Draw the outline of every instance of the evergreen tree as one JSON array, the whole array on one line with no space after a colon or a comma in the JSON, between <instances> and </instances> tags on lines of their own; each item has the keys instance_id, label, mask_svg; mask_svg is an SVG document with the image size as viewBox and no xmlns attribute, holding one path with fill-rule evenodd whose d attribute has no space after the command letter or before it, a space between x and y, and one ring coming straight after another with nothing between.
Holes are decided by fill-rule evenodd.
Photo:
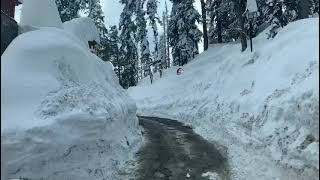
<instances>
[{"instance_id":1,"label":"evergreen tree","mask_svg":"<svg viewBox=\"0 0 320 180\"><path fill-rule=\"evenodd\" d=\"M247 40L246 36L245 23L246 19L244 14L246 9L246 0L232 0L232 1L234 4L234 9L236 14L238 18L237 21L237 25L240 39L241 43L241 51L245 51L247 47Z\"/></svg>"},{"instance_id":2,"label":"evergreen tree","mask_svg":"<svg viewBox=\"0 0 320 180\"><path fill-rule=\"evenodd\" d=\"M167 23L166 16L165 12L163 12L162 21L163 33L160 37L159 44L159 58L161 61L161 63L162 67L167 68L169 67L169 64L167 55Z\"/></svg>"},{"instance_id":3,"label":"evergreen tree","mask_svg":"<svg viewBox=\"0 0 320 180\"><path fill-rule=\"evenodd\" d=\"M298 6L297 10L298 8L298 14L297 18L300 19L308 18L311 13L312 4L312 0L300 0L297 5Z\"/></svg>"},{"instance_id":4,"label":"evergreen tree","mask_svg":"<svg viewBox=\"0 0 320 180\"><path fill-rule=\"evenodd\" d=\"M163 33L160 37L159 42L159 58L157 58L161 60L161 67L165 68L169 68L170 66L170 55L169 46L168 29L168 23L169 25L168 16L169 16L168 13L167 4L165 1L165 11L163 11L162 16L162 20L161 24L163 28Z\"/></svg>"},{"instance_id":5,"label":"evergreen tree","mask_svg":"<svg viewBox=\"0 0 320 180\"><path fill-rule=\"evenodd\" d=\"M104 23L104 17L102 9L100 2L100 0L89 0L88 3L88 9L89 9L87 13L88 17L92 19L97 27L100 33L101 38L102 37L106 36L107 31Z\"/></svg>"},{"instance_id":6,"label":"evergreen tree","mask_svg":"<svg viewBox=\"0 0 320 180\"><path fill-rule=\"evenodd\" d=\"M166 49L167 51L166 44L166 38L165 33L161 35L160 34L159 45L159 58L161 61L161 66L163 67L167 67L167 56Z\"/></svg>"},{"instance_id":7,"label":"evergreen tree","mask_svg":"<svg viewBox=\"0 0 320 180\"><path fill-rule=\"evenodd\" d=\"M269 38L274 38L280 28L286 26L290 22L300 19L308 17L318 13L319 0L257 0L258 7L259 13L259 17L256 18L256 23L257 27L261 27L259 31L260 32L268 26L271 25L272 27L269 33Z\"/></svg>"},{"instance_id":8,"label":"evergreen tree","mask_svg":"<svg viewBox=\"0 0 320 180\"><path fill-rule=\"evenodd\" d=\"M134 41L134 38L136 30L136 26L132 20L132 17L136 9L136 1L132 0L122 0L120 1L123 5L124 3L124 8L120 16L119 28L120 32L120 53L121 51L120 59L119 63L123 65L124 69L123 73L121 75L121 85L125 88L127 88L131 86L135 86L137 82L135 76L136 78L137 72L137 49L136 45Z\"/></svg>"},{"instance_id":9,"label":"evergreen tree","mask_svg":"<svg viewBox=\"0 0 320 180\"><path fill-rule=\"evenodd\" d=\"M177 47L178 40L179 42L178 26L176 22L178 10L179 2L180 4L179 0L172 0L172 8L170 18L168 25L168 30L169 44L172 49L173 65L175 66L180 65L180 51L178 45Z\"/></svg>"},{"instance_id":10,"label":"evergreen tree","mask_svg":"<svg viewBox=\"0 0 320 180\"><path fill-rule=\"evenodd\" d=\"M150 23L151 27L152 26L154 37L155 48L154 53L155 53L154 57L157 57L158 51L158 36L157 21L159 21L158 17L155 15L157 15L158 1L156 0L148 0L147 5L147 13L149 17Z\"/></svg>"},{"instance_id":11,"label":"evergreen tree","mask_svg":"<svg viewBox=\"0 0 320 180\"><path fill-rule=\"evenodd\" d=\"M232 1L230 0L207 0L206 2L208 18L209 20L209 28L208 35L210 44L211 43L217 43L228 42L233 41L233 40L238 38L239 34L234 25L237 20L237 17L233 8L234 6Z\"/></svg>"},{"instance_id":12,"label":"evergreen tree","mask_svg":"<svg viewBox=\"0 0 320 180\"><path fill-rule=\"evenodd\" d=\"M204 50L205 52L208 48L208 39L207 20L206 15L207 17L206 6L205 0L200 0L201 4L202 17L203 31L204 48Z\"/></svg>"},{"instance_id":13,"label":"evergreen tree","mask_svg":"<svg viewBox=\"0 0 320 180\"><path fill-rule=\"evenodd\" d=\"M100 2L100 0L55 0L57 5L58 9L62 22L68 21L72 19L77 18L79 17L78 13L80 12L78 11L83 11L87 16L88 17L92 19L97 27L102 37L103 37L106 32L106 28L104 24L104 18L102 8Z\"/></svg>"},{"instance_id":14,"label":"evergreen tree","mask_svg":"<svg viewBox=\"0 0 320 180\"><path fill-rule=\"evenodd\" d=\"M319 0L312 0L312 4L311 11L312 15L319 16Z\"/></svg>"},{"instance_id":15,"label":"evergreen tree","mask_svg":"<svg viewBox=\"0 0 320 180\"><path fill-rule=\"evenodd\" d=\"M171 0L173 4L169 26L168 34L170 38L170 45L172 46L173 50L174 64L183 65L187 63L190 59L194 58L197 53L198 55L198 43L200 40L202 35L201 31L197 27L196 22L200 22L200 15L197 11L193 6L194 0L186 0L182 1L178 0Z\"/></svg>"},{"instance_id":16,"label":"evergreen tree","mask_svg":"<svg viewBox=\"0 0 320 180\"><path fill-rule=\"evenodd\" d=\"M140 61L141 59L142 68L144 72L144 76L150 75L150 77L152 76L151 73L152 73L150 67L151 64L150 57L149 43L147 35L147 31L146 26L147 28L147 22L145 18L145 12L143 9L143 5L144 7L145 0L139 0L137 1L138 5L137 12L136 11L137 16L136 17L137 35L137 39L140 44Z\"/></svg>"},{"instance_id":17,"label":"evergreen tree","mask_svg":"<svg viewBox=\"0 0 320 180\"><path fill-rule=\"evenodd\" d=\"M108 38L109 37L100 37L100 42L101 48L98 49L97 54L103 61L108 61L112 62L111 57L112 56L111 43Z\"/></svg>"},{"instance_id":18,"label":"evergreen tree","mask_svg":"<svg viewBox=\"0 0 320 180\"><path fill-rule=\"evenodd\" d=\"M165 1L165 23L166 23L165 25L166 29L165 27L166 32L165 30L166 34L166 47L167 51L166 49L167 56L166 54L167 62L167 67L170 68L171 64L170 59L170 55L169 40L168 31L169 27L168 29L169 23L169 16L168 12L167 1Z\"/></svg>"},{"instance_id":19,"label":"evergreen tree","mask_svg":"<svg viewBox=\"0 0 320 180\"><path fill-rule=\"evenodd\" d=\"M79 17L78 13L80 9L80 1L78 0L55 0L62 22L68 21L74 18L75 18Z\"/></svg>"},{"instance_id":20,"label":"evergreen tree","mask_svg":"<svg viewBox=\"0 0 320 180\"><path fill-rule=\"evenodd\" d=\"M107 48L105 48L105 52L108 56L106 59L110 61L113 64L115 72L119 79L119 83L121 84L121 69L122 65L120 63L119 39L117 26L115 26L115 25L110 27L108 32L107 35L107 39L106 37L105 41L101 41L102 45Z\"/></svg>"}]
</instances>

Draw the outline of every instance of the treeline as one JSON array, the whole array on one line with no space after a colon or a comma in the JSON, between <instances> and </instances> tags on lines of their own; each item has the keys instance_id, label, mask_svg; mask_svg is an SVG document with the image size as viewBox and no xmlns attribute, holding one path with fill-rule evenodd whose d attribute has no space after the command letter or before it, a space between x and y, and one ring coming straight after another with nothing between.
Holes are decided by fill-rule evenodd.
<instances>
[{"instance_id":1,"label":"treeline","mask_svg":"<svg viewBox=\"0 0 320 180\"><path fill-rule=\"evenodd\" d=\"M209 44L218 43L225 43L237 41L241 41L241 51L247 50L247 40L250 34L254 37L268 27L272 27L269 33L269 38L274 38L280 28L286 26L289 22L318 15L319 11L319 0L199 0L201 4L201 12L199 13L194 6L195 0L169 0L172 4L170 15L167 6L167 2L165 9L160 16L158 13L158 0L121 0L119 1L124 7L120 17L119 25L106 28L104 24L104 18L100 3L100 0L56 0L62 21L66 21L71 19L77 17L80 10L89 17L93 19L99 29L101 38L101 47L98 54L103 60L112 62L121 85L125 88L136 85L143 78L149 76L152 84L154 72L160 72L160 77L163 69L173 66L182 66L186 64L199 53L199 42L203 40L204 50L207 50ZM257 12L251 13L247 12L247 3L252 3L252 1L256 1L257 7ZM154 48L150 50L150 44L149 40L153 41ZM152 31L152 37L148 37L148 29ZM252 26L251 33L249 33L250 21ZM202 25L202 31L199 30L198 24Z\"/></svg>"},{"instance_id":2,"label":"treeline","mask_svg":"<svg viewBox=\"0 0 320 180\"><path fill-rule=\"evenodd\" d=\"M285 26L290 22L300 19L307 18L313 16L318 15L319 11L319 0L207 0L205 5L207 18L202 24L208 23L209 31L207 36L210 43L214 43L231 42L240 39L242 46L242 51L246 50L247 46L247 39L249 35L249 22L252 21L252 36L254 37L266 28L270 26L272 27L268 35L270 38L274 38L280 28ZM256 1L257 7L257 13L250 13L246 11L247 4L253 1Z\"/></svg>"}]
</instances>

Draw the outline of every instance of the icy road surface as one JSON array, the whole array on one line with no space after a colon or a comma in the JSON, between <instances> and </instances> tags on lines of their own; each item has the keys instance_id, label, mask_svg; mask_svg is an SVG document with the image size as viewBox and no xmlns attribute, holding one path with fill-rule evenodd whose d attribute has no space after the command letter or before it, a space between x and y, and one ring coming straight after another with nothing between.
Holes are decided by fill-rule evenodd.
<instances>
[{"instance_id":1,"label":"icy road surface","mask_svg":"<svg viewBox=\"0 0 320 180\"><path fill-rule=\"evenodd\" d=\"M173 120L156 118L154 117L139 117L139 121L144 129L144 134L147 140L148 140L146 144L138 153L138 162L137 179L146 180L156 180L160 179L175 180L184 180L188 179L197 180L205 180L209 179L220 180L229 180L230 175L228 168L228 164L224 154L226 150L218 145L212 144L193 132L191 128Z\"/></svg>"}]
</instances>

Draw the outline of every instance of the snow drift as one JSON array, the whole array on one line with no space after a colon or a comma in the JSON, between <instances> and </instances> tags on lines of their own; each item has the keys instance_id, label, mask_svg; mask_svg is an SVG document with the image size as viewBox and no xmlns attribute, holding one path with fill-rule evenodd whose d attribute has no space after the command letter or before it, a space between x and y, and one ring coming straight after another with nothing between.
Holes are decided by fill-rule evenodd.
<instances>
[{"instance_id":1,"label":"snow drift","mask_svg":"<svg viewBox=\"0 0 320 180\"><path fill-rule=\"evenodd\" d=\"M1 158L7 178L54 179L115 179L117 170L139 145L141 141L141 136L136 115L136 104L128 95L119 84L111 63L104 62L96 56L83 44L84 40L73 34L62 29L51 27L41 27L41 29L23 33L12 42L1 57L1 121L2 139Z\"/></svg>"},{"instance_id":2,"label":"snow drift","mask_svg":"<svg viewBox=\"0 0 320 180\"><path fill-rule=\"evenodd\" d=\"M67 31L73 34L74 34L83 41L83 43L87 45L88 47L88 41L95 41L98 43L100 43L100 38L99 33L92 19L86 17L82 17L80 18L76 18L69 21L63 23L63 28Z\"/></svg>"},{"instance_id":3,"label":"snow drift","mask_svg":"<svg viewBox=\"0 0 320 180\"><path fill-rule=\"evenodd\" d=\"M240 53L240 44L224 44L214 45L206 52L201 54L191 62L182 68L186 71L182 75L176 76L176 67L164 71L164 78L158 79L151 86L148 78L144 79L138 87L129 88L129 93L137 102L139 114L173 118L184 122L193 126L198 133L210 140L220 143L228 148L229 158L233 168L233 179L249 180L258 179L284 179L289 180L300 179L319 179L319 110L319 92L318 88L319 64L319 43L318 18L311 18L294 22L282 29L274 39L267 40L265 31L253 40L253 54L250 50Z\"/></svg>"},{"instance_id":4,"label":"snow drift","mask_svg":"<svg viewBox=\"0 0 320 180\"><path fill-rule=\"evenodd\" d=\"M54 0L28 0L24 2L23 3L23 4L21 12L20 25L23 26L44 27L53 27L62 28L62 22L60 18L58 10Z\"/></svg>"}]
</instances>

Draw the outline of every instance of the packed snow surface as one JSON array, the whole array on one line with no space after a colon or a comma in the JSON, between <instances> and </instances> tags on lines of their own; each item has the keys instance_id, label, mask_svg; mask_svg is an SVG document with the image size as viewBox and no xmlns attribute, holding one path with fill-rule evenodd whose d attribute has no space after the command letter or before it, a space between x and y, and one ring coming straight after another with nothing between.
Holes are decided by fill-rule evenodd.
<instances>
[{"instance_id":1,"label":"packed snow surface","mask_svg":"<svg viewBox=\"0 0 320 180\"><path fill-rule=\"evenodd\" d=\"M28 0L24 2L21 10L20 21L20 25L23 26L44 27L53 27L62 28L62 22L60 18L58 10L54 0Z\"/></svg>"},{"instance_id":2,"label":"packed snow surface","mask_svg":"<svg viewBox=\"0 0 320 180\"><path fill-rule=\"evenodd\" d=\"M93 20L87 17L79 17L81 18L76 18L69 21L64 22L63 24L63 28L67 31L73 34L74 34L80 39L87 45L88 45L88 41L95 41L98 43L100 43L100 38L99 33L97 29L94 24Z\"/></svg>"},{"instance_id":3,"label":"packed snow surface","mask_svg":"<svg viewBox=\"0 0 320 180\"><path fill-rule=\"evenodd\" d=\"M2 171L6 173L6 178L51 179L65 180L70 179L84 180L93 179L115 179L115 173L140 145L141 136L136 115L136 104L119 84L111 63L104 62L91 52L76 35L61 29L50 27L43 28L21 34L12 42L1 57L1 163Z\"/></svg>"},{"instance_id":4,"label":"packed snow surface","mask_svg":"<svg viewBox=\"0 0 320 180\"><path fill-rule=\"evenodd\" d=\"M253 41L253 53L249 49L241 54L240 49L240 44L221 44L213 45L205 52L183 67L184 71L181 75L176 75L177 67L173 67L163 72L163 78L159 79L158 75L154 75L154 78L158 77L151 86L148 78L143 79L139 85L129 89L129 93L137 102L139 114L145 115L174 118L194 127L196 132L208 139L221 144L227 147L229 160L232 167L233 179L242 180L269 180L273 179L290 180L314 180L319 178L319 91L318 87L319 65L319 39L318 18L310 18L291 23L282 29L274 39L267 39L267 30L256 37Z\"/></svg>"}]
</instances>

